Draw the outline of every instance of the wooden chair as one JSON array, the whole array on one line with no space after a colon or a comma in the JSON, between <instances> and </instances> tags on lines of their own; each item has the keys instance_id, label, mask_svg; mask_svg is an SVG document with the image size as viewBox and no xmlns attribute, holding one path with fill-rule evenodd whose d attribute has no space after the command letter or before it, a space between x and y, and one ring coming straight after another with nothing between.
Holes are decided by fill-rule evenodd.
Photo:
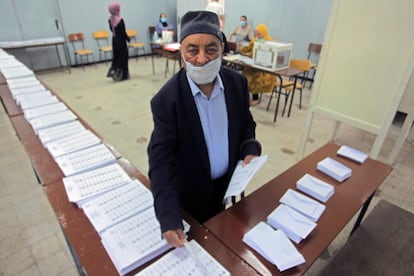
<instances>
[{"instance_id":1,"label":"wooden chair","mask_svg":"<svg viewBox=\"0 0 414 276\"><path fill-rule=\"evenodd\" d=\"M128 29L130 30L126 30L126 33L128 37L129 37L131 41L128 45L128 47L134 50L134 55L135 53L136 60L138 60L138 55L140 50L142 51L145 56L145 44L137 41L137 35L138 35L137 31L133 29ZM146 57L145 58L146 60Z\"/></svg>"},{"instance_id":2,"label":"wooden chair","mask_svg":"<svg viewBox=\"0 0 414 276\"><path fill-rule=\"evenodd\" d=\"M87 61L89 61L89 56L91 56L92 60L96 67L96 64L93 57L93 50L91 49L85 48L84 39L84 34L82 33L73 33L68 35L68 38L72 45L74 54L75 64L76 66L77 64L77 58L79 57L83 69L84 71L84 64L82 61L82 57L86 57Z\"/></svg>"},{"instance_id":3,"label":"wooden chair","mask_svg":"<svg viewBox=\"0 0 414 276\"><path fill-rule=\"evenodd\" d=\"M98 31L93 32L93 36L97 43L99 51L99 60L102 61L102 59L101 55L103 54L105 58L105 64L108 59L106 54L109 54L109 58L111 57L112 49L112 47L109 42L109 35L110 37L109 31L104 30Z\"/></svg>"},{"instance_id":4,"label":"wooden chair","mask_svg":"<svg viewBox=\"0 0 414 276\"><path fill-rule=\"evenodd\" d=\"M310 43L309 42L308 48L308 52L307 59L311 61L312 62L311 66L311 70L305 74L302 83L306 82L307 80L311 82L309 88L311 89L314 80L314 76L315 76L320 53L322 48L322 44ZM312 76L309 76L309 75L312 70Z\"/></svg>"},{"instance_id":5,"label":"wooden chair","mask_svg":"<svg viewBox=\"0 0 414 276\"><path fill-rule=\"evenodd\" d=\"M180 57L172 56L167 56L166 59L166 63L165 68L164 75L166 78L168 71L169 73L169 61L173 62L173 74L175 74L176 63L179 62ZM172 33L172 37L174 37L174 31L169 31Z\"/></svg>"},{"instance_id":6,"label":"wooden chair","mask_svg":"<svg viewBox=\"0 0 414 276\"><path fill-rule=\"evenodd\" d=\"M282 116L283 116L285 112L291 92L295 89L295 91L299 90L300 94L299 108L301 109L302 99L302 93L304 85L302 83L296 82L296 86L294 86L295 82L291 80L288 80L278 76L277 79L277 83L273 89L271 93L267 107L267 110L269 110L270 104L274 94L278 102L277 105L279 104L281 95L285 97L284 106L283 105ZM304 71L303 75L307 73L311 68L311 62L305 59L299 60L301 59L290 59L289 67L298 69L299 70ZM278 106L276 106L274 118L275 122L278 110ZM288 111L288 117L291 111L291 104ZM301 77L296 77L299 78Z\"/></svg>"}]
</instances>

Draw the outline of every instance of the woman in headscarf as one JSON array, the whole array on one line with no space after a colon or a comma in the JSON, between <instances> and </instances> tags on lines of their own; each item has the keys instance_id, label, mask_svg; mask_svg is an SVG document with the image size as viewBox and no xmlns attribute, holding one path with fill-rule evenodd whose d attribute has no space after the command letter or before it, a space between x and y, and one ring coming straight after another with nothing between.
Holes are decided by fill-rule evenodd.
<instances>
[{"instance_id":1,"label":"woman in headscarf","mask_svg":"<svg viewBox=\"0 0 414 276\"><path fill-rule=\"evenodd\" d=\"M109 6L110 17L109 18L109 27L113 34L112 39L113 57L112 64L108 72L107 76L112 78L116 81L129 79L128 58L129 59L127 42L131 41L130 40L126 33L124 20L120 16L120 4L117 2L112 2Z\"/></svg>"},{"instance_id":2,"label":"woman in headscarf","mask_svg":"<svg viewBox=\"0 0 414 276\"><path fill-rule=\"evenodd\" d=\"M155 30L156 31L158 36L161 37L162 35L162 31L173 31L174 29L174 27L170 24L167 21L167 16L165 13L161 13L159 17L159 21L156 23Z\"/></svg>"},{"instance_id":3,"label":"woman in headscarf","mask_svg":"<svg viewBox=\"0 0 414 276\"><path fill-rule=\"evenodd\" d=\"M251 107L260 103L259 98L259 93L271 92L277 83L277 79L274 75L256 70L251 68L245 68L242 73L246 76L248 83L248 87L250 92L252 95ZM262 42L272 40L272 37L269 36L267 26L264 24L260 24L256 26L255 33L255 38L250 41L248 45L244 46L240 49L240 54L247 56L252 57L252 54L255 41Z\"/></svg>"}]
</instances>

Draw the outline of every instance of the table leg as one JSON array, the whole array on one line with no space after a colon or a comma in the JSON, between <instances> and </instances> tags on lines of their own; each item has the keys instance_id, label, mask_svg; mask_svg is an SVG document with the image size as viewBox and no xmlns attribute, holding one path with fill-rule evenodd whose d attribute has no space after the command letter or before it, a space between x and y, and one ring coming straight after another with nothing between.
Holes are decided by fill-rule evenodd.
<instances>
[{"instance_id":1,"label":"table leg","mask_svg":"<svg viewBox=\"0 0 414 276\"><path fill-rule=\"evenodd\" d=\"M364 204L353 227L352 229L349 237L353 236L352 235L356 230L359 226L366 212L373 197L375 193L375 191L367 200Z\"/></svg>"},{"instance_id":2,"label":"table leg","mask_svg":"<svg viewBox=\"0 0 414 276\"><path fill-rule=\"evenodd\" d=\"M279 103L282 90L282 82L283 80L281 76L279 75L276 76L279 78L279 85L280 83L279 88L277 94L278 94L277 97L275 110L274 119L273 121L276 122L277 115L278 111Z\"/></svg>"},{"instance_id":3,"label":"table leg","mask_svg":"<svg viewBox=\"0 0 414 276\"><path fill-rule=\"evenodd\" d=\"M294 84L292 91L292 95L289 107L288 113L288 117L290 117L291 110L292 106L295 93L297 81L297 76L295 76L294 78L294 82L293 86Z\"/></svg>"}]
</instances>

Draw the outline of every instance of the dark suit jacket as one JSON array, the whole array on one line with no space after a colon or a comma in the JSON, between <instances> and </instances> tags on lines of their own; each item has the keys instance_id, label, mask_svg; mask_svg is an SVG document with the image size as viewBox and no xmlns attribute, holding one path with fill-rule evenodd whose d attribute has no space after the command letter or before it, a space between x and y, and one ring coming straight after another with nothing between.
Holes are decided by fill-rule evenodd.
<instances>
[{"instance_id":1,"label":"dark suit jacket","mask_svg":"<svg viewBox=\"0 0 414 276\"><path fill-rule=\"evenodd\" d=\"M153 98L151 102L154 124L154 128L148 148L149 164L149 177L151 181L151 188L154 198L154 204L157 217L161 225L162 232L175 229L182 228L181 207L200 222L206 221L207 206L210 206L213 190L208 153L201 124L195 102L184 69L178 73L169 80ZM260 155L260 145L255 139L255 129L256 125L249 110L249 96L246 79L243 75L223 67L220 72L223 83L228 116L229 164L229 171L227 175L231 176L239 160L244 158L247 154ZM227 186L229 181L225 181Z\"/></svg>"}]
</instances>

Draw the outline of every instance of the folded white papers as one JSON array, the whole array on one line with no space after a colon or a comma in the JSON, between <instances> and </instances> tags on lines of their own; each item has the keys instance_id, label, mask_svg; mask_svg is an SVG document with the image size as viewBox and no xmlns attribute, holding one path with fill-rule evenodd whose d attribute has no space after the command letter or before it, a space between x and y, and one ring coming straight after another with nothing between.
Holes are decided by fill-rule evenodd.
<instances>
[{"instance_id":1,"label":"folded white papers","mask_svg":"<svg viewBox=\"0 0 414 276\"><path fill-rule=\"evenodd\" d=\"M102 243L115 266L119 274L123 275L127 273L166 251L170 248L166 240L162 238L160 226L156 218L154 208L149 208L142 212L109 228L103 232L101 234ZM184 220L185 233L189 230L189 225Z\"/></svg>"},{"instance_id":2,"label":"folded white papers","mask_svg":"<svg viewBox=\"0 0 414 276\"><path fill-rule=\"evenodd\" d=\"M37 134L39 130L58 125L66 123L73 121L75 121L77 118L75 114L69 110L65 110L60 112L54 113L47 116L37 117L30 119L29 122L33 129L36 134Z\"/></svg>"},{"instance_id":3,"label":"folded white papers","mask_svg":"<svg viewBox=\"0 0 414 276\"><path fill-rule=\"evenodd\" d=\"M68 198L70 202L73 202L80 206L86 202L104 193L131 182L131 179L125 171L121 168L119 164L115 163L101 168L75 175L63 178L63 181Z\"/></svg>"},{"instance_id":4,"label":"folded white papers","mask_svg":"<svg viewBox=\"0 0 414 276\"><path fill-rule=\"evenodd\" d=\"M362 164L363 163L365 162L368 157L368 155L367 154L363 152L348 146L344 145L340 147L340 148L337 152L338 155L345 157Z\"/></svg>"},{"instance_id":5,"label":"folded white papers","mask_svg":"<svg viewBox=\"0 0 414 276\"><path fill-rule=\"evenodd\" d=\"M305 174L302 178L298 180L296 184L298 189L323 202L326 203L329 199L334 193L334 186L313 176L309 174Z\"/></svg>"},{"instance_id":6,"label":"folded white papers","mask_svg":"<svg viewBox=\"0 0 414 276\"><path fill-rule=\"evenodd\" d=\"M263 155L265 156L256 157L250 161L250 163L242 167L242 160L239 161L234 171L228 187L224 197L224 202L228 202L231 196L237 196L241 194L245 189L248 184L253 177L256 172L260 169L267 160L267 155Z\"/></svg>"},{"instance_id":7,"label":"folded white papers","mask_svg":"<svg viewBox=\"0 0 414 276\"><path fill-rule=\"evenodd\" d=\"M259 222L257 225L244 235L243 241L255 250L266 259L273 264L281 271L288 269L301 264L305 262L303 255L298 251L292 243L286 236L284 232L280 230L276 230L263 222Z\"/></svg>"},{"instance_id":8,"label":"folded white papers","mask_svg":"<svg viewBox=\"0 0 414 276\"><path fill-rule=\"evenodd\" d=\"M153 197L151 191L137 180L133 180L127 184L110 191L86 202L82 207L84 212L94 227L97 232L101 232L107 228L112 226L120 222L153 206Z\"/></svg>"},{"instance_id":9,"label":"folded white papers","mask_svg":"<svg viewBox=\"0 0 414 276\"><path fill-rule=\"evenodd\" d=\"M55 103L59 101L56 96L51 96L47 97L43 97L36 99L32 99L24 100L20 101L20 107L24 110L31 108L33 108L46 105Z\"/></svg>"},{"instance_id":10,"label":"folded white papers","mask_svg":"<svg viewBox=\"0 0 414 276\"><path fill-rule=\"evenodd\" d=\"M38 130L37 133L38 136L44 146L49 142L55 140L69 136L73 134L79 133L84 131L85 130L86 130L84 126L77 120L74 120L69 122L50 127Z\"/></svg>"},{"instance_id":11,"label":"folded white papers","mask_svg":"<svg viewBox=\"0 0 414 276\"><path fill-rule=\"evenodd\" d=\"M339 162L329 157L328 157L320 161L319 161L317 165L317 169L331 177L340 182L342 182L348 178L352 175L352 170Z\"/></svg>"},{"instance_id":12,"label":"folded white papers","mask_svg":"<svg viewBox=\"0 0 414 276\"><path fill-rule=\"evenodd\" d=\"M311 198L293 190L289 188L285 193L280 200L280 202L290 207L303 214L312 220L312 221L317 222L323 213L325 209L325 205L324 205L317 201Z\"/></svg>"},{"instance_id":13,"label":"folded white papers","mask_svg":"<svg viewBox=\"0 0 414 276\"><path fill-rule=\"evenodd\" d=\"M65 104L61 102L57 102L57 103L30 109L24 111L24 116L27 120L31 120L31 119L44 116L64 111L68 110Z\"/></svg>"},{"instance_id":14,"label":"folded white papers","mask_svg":"<svg viewBox=\"0 0 414 276\"><path fill-rule=\"evenodd\" d=\"M18 106L23 101L35 101L39 100L43 98L49 98L52 96L51 92L47 90L42 90L44 91L39 91L34 93L17 95L14 98Z\"/></svg>"},{"instance_id":15,"label":"folded white papers","mask_svg":"<svg viewBox=\"0 0 414 276\"><path fill-rule=\"evenodd\" d=\"M57 157L55 160L58 165L63 172L65 176L67 176L75 174L89 170L108 165L116 162L116 158L110 150L103 144L99 144L77 151Z\"/></svg>"},{"instance_id":16,"label":"folded white papers","mask_svg":"<svg viewBox=\"0 0 414 276\"><path fill-rule=\"evenodd\" d=\"M194 240L191 240L185 244L186 246L181 248L177 248L171 251L161 258L143 270L136 274L136 276L172 275L195 275L193 276L202 275L211 275L230 276L230 273ZM198 262L195 261L194 255L197 255ZM194 253L190 253L191 250Z\"/></svg>"},{"instance_id":17,"label":"folded white papers","mask_svg":"<svg viewBox=\"0 0 414 276\"><path fill-rule=\"evenodd\" d=\"M306 238L316 226L316 223L309 219L309 218L290 207L281 203L267 218L267 223L277 229L281 230L292 240L297 244L301 242L301 240Z\"/></svg>"},{"instance_id":18,"label":"folded white papers","mask_svg":"<svg viewBox=\"0 0 414 276\"><path fill-rule=\"evenodd\" d=\"M10 89L10 91L14 99L17 95L25 94L29 94L38 92L42 91L46 91L46 89L43 85L39 84L37 85L35 85L27 87L18 88Z\"/></svg>"},{"instance_id":19,"label":"folded white papers","mask_svg":"<svg viewBox=\"0 0 414 276\"><path fill-rule=\"evenodd\" d=\"M46 144L46 147L50 153L55 159L60 156L67 154L86 148L99 144L102 141L94 134L88 130L84 130L84 131L62 138L52 141Z\"/></svg>"}]
</instances>

